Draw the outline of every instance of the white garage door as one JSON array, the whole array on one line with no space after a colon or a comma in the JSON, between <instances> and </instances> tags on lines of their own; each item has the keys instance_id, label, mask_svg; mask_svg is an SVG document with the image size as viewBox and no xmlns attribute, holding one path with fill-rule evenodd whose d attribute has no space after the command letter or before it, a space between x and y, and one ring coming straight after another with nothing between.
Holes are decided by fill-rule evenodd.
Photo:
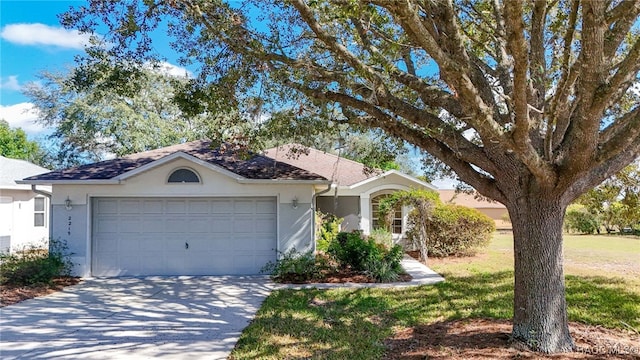
<instances>
[{"instance_id":1,"label":"white garage door","mask_svg":"<svg viewBox=\"0 0 640 360\"><path fill-rule=\"evenodd\" d=\"M276 198L97 198L93 200L92 272L93 276L187 275L258 274L265 263L276 259L277 230Z\"/></svg>"}]
</instances>

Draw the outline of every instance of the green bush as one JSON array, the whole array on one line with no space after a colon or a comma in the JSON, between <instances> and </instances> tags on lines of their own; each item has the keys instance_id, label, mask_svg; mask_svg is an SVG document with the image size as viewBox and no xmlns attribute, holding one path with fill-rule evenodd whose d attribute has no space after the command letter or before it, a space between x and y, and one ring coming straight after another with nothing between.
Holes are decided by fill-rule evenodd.
<instances>
[{"instance_id":1,"label":"green bush","mask_svg":"<svg viewBox=\"0 0 640 360\"><path fill-rule=\"evenodd\" d=\"M392 233L388 230L383 228L379 228L372 230L369 236L369 238L373 240L375 243L383 245L387 247L391 247L393 244L393 237Z\"/></svg>"},{"instance_id":2,"label":"green bush","mask_svg":"<svg viewBox=\"0 0 640 360\"><path fill-rule=\"evenodd\" d=\"M427 229L426 245L429 256L441 257L452 256L474 256L480 248L488 246L492 235L495 230L495 223L492 219L475 209L457 205L447 204L438 204L433 209L432 213L425 219L420 217L414 212L409 216L410 225L422 221ZM413 234L410 230L407 234L410 238Z\"/></svg>"},{"instance_id":3,"label":"green bush","mask_svg":"<svg viewBox=\"0 0 640 360\"><path fill-rule=\"evenodd\" d=\"M397 245L390 247L377 243L373 238L369 238L365 239L360 232L354 232L348 233L342 232L337 235L336 241L332 242L329 247L328 252L338 263L343 268L349 268L354 271L364 273L376 281L381 282L388 282L397 280L398 276L402 271L401 262L403 255L403 251L401 247Z\"/></svg>"},{"instance_id":4,"label":"green bush","mask_svg":"<svg viewBox=\"0 0 640 360\"><path fill-rule=\"evenodd\" d=\"M66 242L59 240L51 240L49 244L49 250L46 249L46 244L32 244L19 251L9 254L0 254L0 283L4 284L21 285L31 285L36 284L51 283L54 278L62 276L69 276L72 268L72 264L69 258Z\"/></svg>"},{"instance_id":5,"label":"green bush","mask_svg":"<svg viewBox=\"0 0 640 360\"><path fill-rule=\"evenodd\" d=\"M599 223L596 215L589 212L584 206L578 205L570 205L565 214L564 225L565 231L570 232L575 232L583 234L592 234L599 230Z\"/></svg>"},{"instance_id":6,"label":"green bush","mask_svg":"<svg viewBox=\"0 0 640 360\"><path fill-rule=\"evenodd\" d=\"M340 231L340 224L342 223L343 219L336 216L332 214L325 214L318 211L316 213L316 249L319 251L325 252L328 250L329 244L335 240L337 236Z\"/></svg>"},{"instance_id":7,"label":"green bush","mask_svg":"<svg viewBox=\"0 0 640 360\"><path fill-rule=\"evenodd\" d=\"M322 271L326 269L328 265L325 259L321 257L316 258L312 252L302 253L297 252L294 248L287 252L282 253L280 259L274 262L269 262L261 269L261 273L268 273L275 282L283 282L302 283L311 280L317 279L322 277Z\"/></svg>"}]
</instances>

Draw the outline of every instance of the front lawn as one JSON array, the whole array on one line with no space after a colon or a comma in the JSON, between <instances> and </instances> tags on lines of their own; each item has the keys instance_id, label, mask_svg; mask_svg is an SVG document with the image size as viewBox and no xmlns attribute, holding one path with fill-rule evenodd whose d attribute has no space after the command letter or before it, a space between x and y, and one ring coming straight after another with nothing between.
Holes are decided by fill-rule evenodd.
<instances>
[{"instance_id":1,"label":"front lawn","mask_svg":"<svg viewBox=\"0 0 640 360\"><path fill-rule=\"evenodd\" d=\"M403 289L315 290L277 290L266 300L253 323L245 330L232 354L232 359L271 359L294 358L351 359L376 359L389 357L388 349L398 336L421 327L441 327L454 323L460 326L478 319L495 319L497 324L511 318L513 299L513 274L512 241L508 236L498 235L485 252L473 258L436 260L429 262L432 268L445 276L446 281L437 285ZM567 267L567 294L570 321L588 325L616 329L621 334L628 334L634 342L640 329L640 281L637 276L640 256L640 239L604 236L593 238L567 236L565 248ZM627 269L616 266L606 268L621 258L617 264L627 264ZM592 256L585 255L585 251L593 252ZM413 344L419 346L417 339Z\"/></svg>"}]
</instances>

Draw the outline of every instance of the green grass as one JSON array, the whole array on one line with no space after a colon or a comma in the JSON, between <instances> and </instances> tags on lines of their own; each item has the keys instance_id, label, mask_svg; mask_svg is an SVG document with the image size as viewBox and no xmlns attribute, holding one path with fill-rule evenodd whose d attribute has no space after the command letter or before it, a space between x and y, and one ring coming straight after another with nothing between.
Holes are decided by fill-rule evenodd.
<instances>
[{"instance_id":1,"label":"green grass","mask_svg":"<svg viewBox=\"0 0 640 360\"><path fill-rule=\"evenodd\" d=\"M282 290L274 292L265 302L252 323L243 333L232 355L232 359L272 359L295 358L338 359L374 359L383 357L385 339L393 335L395 330L420 324L428 324L450 319L483 318L510 319L512 315L513 297L513 274L512 241L509 236L498 235L484 253L471 259L450 259L433 261L431 266L446 277L446 281L437 285L403 289L315 290ZM567 265L567 299L570 320L611 328L640 330L640 284L633 274L637 269L614 269L610 271L597 271L592 267L605 265L619 257L625 260L637 260L629 266L637 268L640 255L637 239L627 239L614 236L586 237L567 236L565 248L565 258L575 269ZM584 256L583 251L595 251L596 257Z\"/></svg>"}]
</instances>

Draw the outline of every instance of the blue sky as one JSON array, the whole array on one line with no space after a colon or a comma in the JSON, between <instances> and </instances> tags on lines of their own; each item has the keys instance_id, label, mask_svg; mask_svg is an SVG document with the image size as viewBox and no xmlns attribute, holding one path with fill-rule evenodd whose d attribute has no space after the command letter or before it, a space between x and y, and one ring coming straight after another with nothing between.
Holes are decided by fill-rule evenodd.
<instances>
[{"instance_id":1,"label":"blue sky","mask_svg":"<svg viewBox=\"0 0 640 360\"><path fill-rule=\"evenodd\" d=\"M65 30L59 23L57 15L66 11L72 6L81 6L87 1L81 0L0 0L0 119L7 120L12 127L19 127L26 131L30 139L37 139L51 131L34 122L36 115L32 110L32 105L27 97L22 94L21 89L27 83L38 80L37 75L44 70L52 72L63 71L74 66L74 56L81 54L89 36L71 30ZM178 74L184 74L186 70L173 64L167 63L168 72ZM159 50L171 60L168 44L161 41L156 45L164 48ZM436 186L450 187L448 181Z\"/></svg>"},{"instance_id":2,"label":"blue sky","mask_svg":"<svg viewBox=\"0 0 640 360\"><path fill-rule=\"evenodd\" d=\"M37 80L36 76L40 71L47 70L53 71L73 65L73 57L82 51L82 46L86 38L79 34L65 30L59 25L56 14L63 12L72 5L84 3L82 1L48 1L2 0L0 4L0 108L0 116L9 122L12 126L21 127L31 135L38 133L43 129L32 122L34 117L33 113L24 113L30 106L26 97L22 95L21 90L25 83Z\"/></svg>"},{"instance_id":3,"label":"blue sky","mask_svg":"<svg viewBox=\"0 0 640 360\"><path fill-rule=\"evenodd\" d=\"M30 100L22 94L21 89L26 83L38 80L37 74L45 70L53 72L65 70L74 66L74 56L83 53L83 48L89 36L62 28L58 20L57 15L66 11L72 6L79 6L85 4L85 0L0 0L0 118L9 122L12 127L22 127L31 138L36 137L48 131L33 122L36 116L31 110ZM168 65L171 71L184 74L185 70L174 65ZM165 51L169 48L161 43Z\"/></svg>"}]
</instances>

